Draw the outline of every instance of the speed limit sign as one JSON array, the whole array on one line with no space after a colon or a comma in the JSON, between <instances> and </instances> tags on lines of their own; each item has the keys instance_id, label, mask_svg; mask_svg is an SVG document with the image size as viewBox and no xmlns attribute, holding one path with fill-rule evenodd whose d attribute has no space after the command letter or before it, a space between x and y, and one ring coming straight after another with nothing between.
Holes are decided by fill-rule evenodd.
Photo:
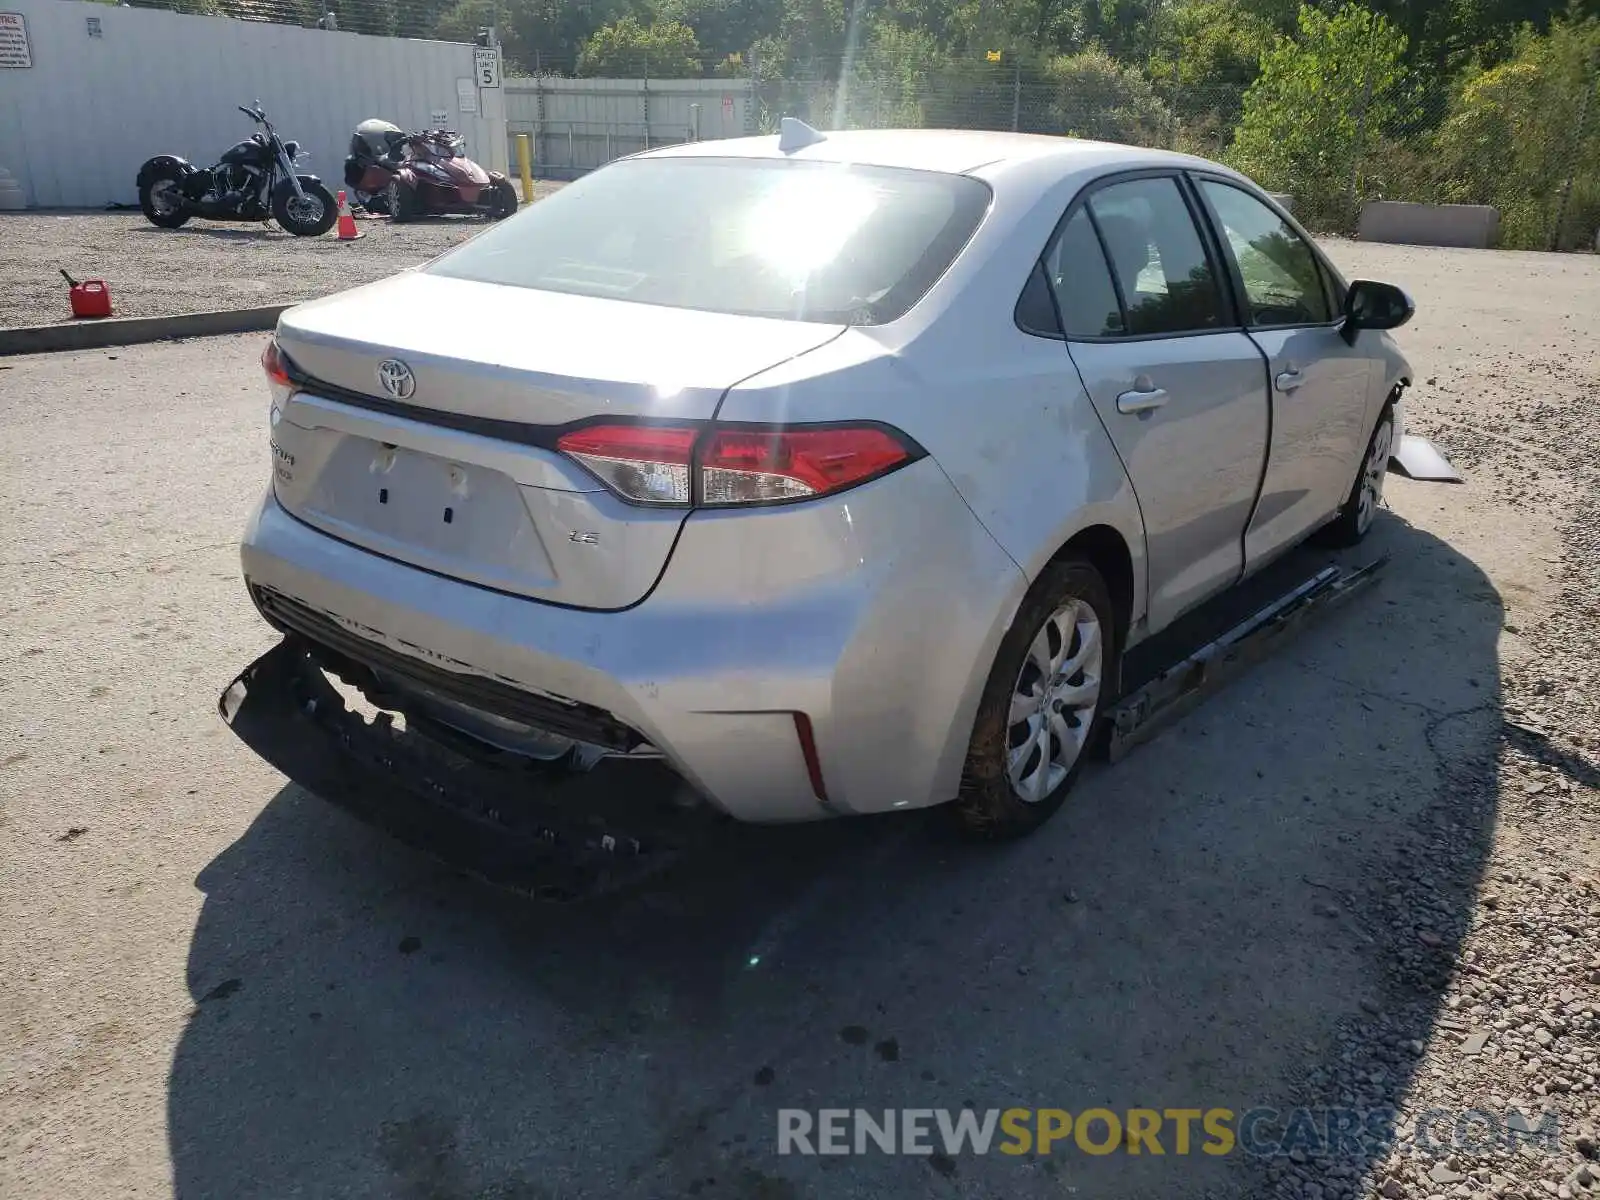
<instances>
[{"instance_id":1,"label":"speed limit sign","mask_svg":"<svg viewBox=\"0 0 1600 1200\"><path fill-rule=\"evenodd\" d=\"M475 63L478 87L483 88L497 88L501 86L501 65L500 52L497 47L480 48L475 49Z\"/></svg>"}]
</instances>

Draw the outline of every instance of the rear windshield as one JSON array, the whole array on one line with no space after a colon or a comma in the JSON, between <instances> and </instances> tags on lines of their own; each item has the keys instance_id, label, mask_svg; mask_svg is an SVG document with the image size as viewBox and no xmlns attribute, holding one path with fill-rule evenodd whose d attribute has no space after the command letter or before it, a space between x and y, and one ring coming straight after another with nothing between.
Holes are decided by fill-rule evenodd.
<instances>
[{"instance_id":1,"label":"rear windshield","mask_svg":"<svg viewBox=\"0 0 1600 1200\"><path fill-rule=\"evenodd\" d=\"M724 313L831 323L880 324L902 316L931 287L966 243L990 204L989 188L971 177L920 171L769 159L661 158L621 161L586 176L434 261L425 271L443 276L564 293Z\"/></svg>"}]
</instances>

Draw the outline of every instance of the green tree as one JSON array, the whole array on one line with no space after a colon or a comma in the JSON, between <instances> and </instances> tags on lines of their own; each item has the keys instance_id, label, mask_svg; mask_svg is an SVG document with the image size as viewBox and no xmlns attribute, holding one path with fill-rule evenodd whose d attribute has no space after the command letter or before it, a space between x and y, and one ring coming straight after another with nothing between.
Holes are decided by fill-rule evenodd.
<instances>
[{"instance_id":1,"label":"green tree","mask_svg":"<svg viewBox=\"0 0 1600 1200\"><path fill-rule=\"evenodd\" d=\"M759 123L762 129L776 130L778 117L787 115L827 124L835 103L835 86L845 67L850 25L844 0L789 0L784 4L778 33L755 40L741 65L745 71L763 81L758 94Z\"/></svg>"},{"instance_id":2,"label":"green tree","mask_svg":"<svg viewBox=\"0 0 1600 1200\"><path fill-rule=\"evenodd\" d=\"M1087 0L963 0L951 17L950 45L964 56L980 56L991 50L1000 50L1009 57L1020 55L1026 60L1038 61L1058 53L1078 51L1086 46Z\"/></svg>"},{"instance_id":3,"label":"green tree","mask_svg":"<svg viewBox=\"0 0 1600 1200\"><path fill-rule=\"evenodd\" d=\"M656 22L679 23L692 28L700 48L720 59L747 51L759 38L776 35L782 27L783 5L777 0L658 0L651 11Z\"/></svg>"},{"instance_id":4,"label":"green tree","mask_svg":"<svg viewBox=\"0 0 1600 1200\"><path fill-rule=\"evenodd\" d=\"M1220 129L1231 130L1240 120L1244 95L1260 73L1262 57L1274 46L1276 31L1271 21L1239 0L1196 0L1167 9L1160 22L1148 72L1158 92L1184 121L1210 121Z\"/></svg>"},{"instance_id":5,"label":"green tree","mask_svg":"<svg viewBox=\"0 0 1600 1200\"><path fill-rule=\"evenodd\" d=\"M936 45L948 52L955 44L960 31L958 20L963 0L875 0L872 9L874 28L892 26L903 31L928 35Z\"/></svg>"},{"instance_id":6,"label":"green tree","mask_svg":"<svg viewBox=\"0 0 1600 1200\"><path fill-rule=\"evenodd\" d=\"M1558 22L1543 36L1526 27L1515 39L1512 58L1495 68L1470 71L1437 135L1433 160L1438 171L1436 195L1456 202L1493 204L1500 210L1502 245L1545 250L1553 241L1563 249L1591 243L1600 224L1600 20L1570 23Z\"/></svg>"},{"instance_id":7,"label":"green tree","mask_svg":"<svg viewBox=\"0 0 1600 1200\"><path fill-rule=\"evenodd\" d=\"M1348 2L1331 14L1302 5L1299 13L1297 38L1281 38L1263 55L1261 75L1245 94L1241 123L1228 155L1231 163L1270 189L1294 194L1297 211L1312 222L1335 228L1352 228L1365 190L1363 171L1382 130L1397 122L1401 109L1405 36L1382 16Z\"/></svg>"},{"instance_id":8,"label":"green tree","mask_svg":"<svg viewBox=\"0 0 1600 1200\"><path fill-rule=\"evenodd\" d=\"M1279 33L1292 34L1297 27L1301 0L1239 0L1239 8L1249 16L1263 21Z\"/></svg>"},{"instance_id":9,"label":"green tree","mask_svg":"<svg viewBox=\"0 0 1600 1200\"><path fill-rule=\"evenodd\" d=\"M782 21L778 37L784 50L778 51L776 46L768 46L769 53L788 54L790 61L811 77L835 77L843 63L850 31L850 4L843 0L790 0L784 5Z\"/></svg>"},{"instance_id":10,"label":"green tree","mask_svg":"<svg viewBox=\"0 0 1600 1200\"><path fill-rule=\"evenodd\" d=\"M1143 63L1153 50L1159 15L1165 6L1158 0L1081 0L1082 22L1082 37L1087 41L1103 46L1111 56L1121 61Z\"/></svg>"},{"instance_id":11,"label":"green tree","mask_svg":"<svg viewBox=\"0 0 1600 1200\"><path fill-rule=\"evenodd\" d=\"M1518 31L1527 26L1544 33L1565 13L1576 19L1600 15L1600 0L1372 0L1376 10L1388 17L1405 33L1411 46L1410 61L1415 68L1435 71L1444 83L1457 71L1475 62L1492 66L1515 54Z\"/></svg>"},{"instance_id":12,"label":"green tree","mask_svg":"<svg viewBox=\"0 0 1600 1200\"><path fill-rule=\"evenodd\" d=\"M577 63L577 75L592 76L676 78L698 76L702 73L700 48L692 28L680 22L667 22L645 25L633 16L626 16L599 29L585 42Z\"/></svg>"},{"instance_id":13,"label":"green tree","mask_svg":"<svg viewBox=\"0 0 1600 1200\"><path fill-rule=\"evenodd\" d=\"M1043 67L1042 76L1048 97L1048 128L1038 131L1146 146L1171 146L1176 126L1173 113L1156 94L1149 79L1135 67L1121 63L1096 46L1077 54L1052 58Z\"/></svg>"},{"instance_id":14,"label":"green tree","mask_svg":"<svg viewBox=\"0 0 1600 1200\"><path fill-rule=\"evenodd\" d=\"M438 18L432 35L446 40L472 42L479 27L497 23L509 74L539 71L572 72L585 41L605 23L622 14L626 0L459 0Z\"/></svg>"},{"instance_id":15,"label":"green tree","mask_svg":"<svg viewBox=\"0 0 1600 1200\"><path fill-rule=\"evenodd\" d=\"M885 22L874 25L859 50L851 56L834 96L830 123L838 127L916 128L926 124L925 106L939 88L949 60L930 33Z\"/></svg>"}]
</instances>

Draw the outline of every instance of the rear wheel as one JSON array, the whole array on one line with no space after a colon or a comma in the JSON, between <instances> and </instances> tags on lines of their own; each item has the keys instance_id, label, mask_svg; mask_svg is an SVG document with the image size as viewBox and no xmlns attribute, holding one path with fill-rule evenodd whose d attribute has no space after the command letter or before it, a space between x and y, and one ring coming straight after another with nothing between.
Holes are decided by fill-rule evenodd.
<instances>
[{"instance_id":1,"label":"rear wheel","mask_svg":"<svg viewBox=\"0 0 1600 1200\"><path fill-rule=\"evenodd\" d=\"M178 185L183 173L173 168L165 168L139 187L140 206L147 219L156 226L169 229L177 229L186 223L192 215L185 203Z\"/></svg>"},{"instance_id":2,"label":"rear wheel","mask_svg":"<svg viewBox=\"0 0 1600 1200\"><path fill-rule=\"evenodd\" d=\"M389 184L385 194L388 211L392 221L398 224L416 219L420 214L415 192L396 177Z\"/></svg>"},{"instance_id":3,"label":"rear wheel","mask_svg":"<svg viewBox=\"0 0 1600 1200\"><path fill-rule=\"evenodd\" d=\"M993 839L1017 837L1037 829L1061 806L1080 770L1117 673L1120 649L1116 613L1104 580L1092 563L1075 558L1053 563L1034 585L1001 645L981 699L963 775L962 790L952 809L960 825L971 835Z\"/></svg>"},{"instance_id":4,"label":"rear wheel","mask_svg":"<svg viewBox=\"0 0 1600 1200\"><path fill-rule=\"evenodd\" d=\"M272 212L279 225L294 236L319 236L326 233L333 225L338 215L336 200L324 185L301 183L302 195L296 195L292 188L282 187L275 190L272 199Z\"/></svg>"},{"instance_id":5,"label":"rear wheel","mask_svg":"<svg viewBox=\"0 0 1600 1200\"><path fill-rule=\"evenodd\" d=\"M1366 536L1374 521L1380 504L1390 456L1393 448L1394 424L1393 402L1386 404L1377 421L1350 492L1335 519L1318 532L1318 540L1329 546L1353 546Z\"/></svg>"},{"instance_id":6,"label":"rear wheel","mask_svg":"<svg viewBox=\"0 0 1600 1200\"><path fill-rule=\"evenodd\" d=\"M509 180L499 180L492 184L489 191L487 214L491 220L501 220L514 214L518 209L520 201L517 192Z\"/></svg>"}]
</instances>

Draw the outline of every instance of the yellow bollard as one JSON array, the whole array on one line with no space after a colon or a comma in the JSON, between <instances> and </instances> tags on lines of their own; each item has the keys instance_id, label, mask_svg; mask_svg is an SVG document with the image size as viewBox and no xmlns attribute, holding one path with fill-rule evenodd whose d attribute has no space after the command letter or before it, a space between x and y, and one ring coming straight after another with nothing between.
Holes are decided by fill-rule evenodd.
<instances>
[{"instance_id":1,"label":"yellow bollard","mask_svg":"<svg viewBox=\"0 0 1600 1200\"><path fill-rule=\"evenodd\" d=\"M522 187L523 203L531 203L533 199L533 186L531 164L531 142L530 135L523 133L516 135L517 151Z\"/></svg>"}]
</instances>

